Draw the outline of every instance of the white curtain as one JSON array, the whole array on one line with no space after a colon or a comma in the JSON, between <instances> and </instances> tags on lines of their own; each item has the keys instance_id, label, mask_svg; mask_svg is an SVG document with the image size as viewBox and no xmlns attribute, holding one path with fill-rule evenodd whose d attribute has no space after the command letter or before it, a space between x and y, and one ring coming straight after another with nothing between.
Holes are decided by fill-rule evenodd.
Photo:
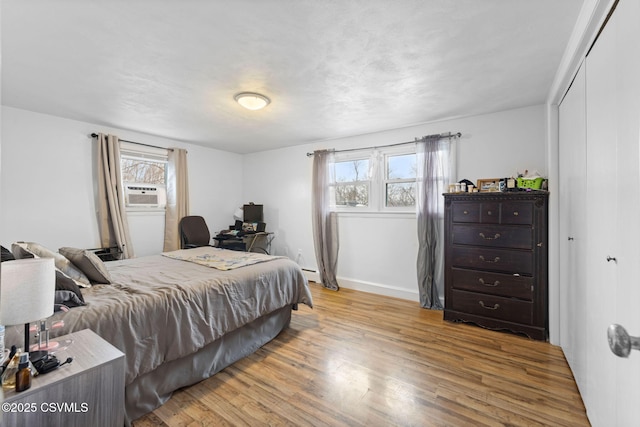
<instances>
[{"instance_id":1,"label":"white curtain","mask_svg":"<svg viewBox=\"0 0 640 427\"><path fill-rule=\"evenodd\" d=\"M164 252L180 249L181 245L181 241L179 231L179 223L181 219L189 214L189 193L187 159L187 151L184 149L174 148L169 150L168 156L167 173L167 201L165 217L165 225Z\"/></svg>"},{"instance_id":2,"label":"white curtain","mask_svg":"<svg viewBox=\"0 0 640 427\"><path fill-rule=\"evenodd\" d=\"M417 180L417 209L418 249L417 268L420 303L423 308L438 309L443 308L438 295L438 289L444 289L444 199L442 195L445 191L445 186L456 177L455 164L455 154L454 150L456 137L443 137L425 137L417 143L417 163L418 167Z\"/></svg>"},{"instance_id":3,"label":"white curtain","mask_svg":"<svg viewBox=\"0 0 640 427\"><path fill-rule=\"evenodd\" d=\"M134 257L133 251L121 185L120 144L117 136L99 133L98 138L98 206L99 231L102 247L108 247L117 246L121 252L121 257L125 259Z\"/></svg>"},{"instance_id":4,"label":"white curtain","mask_svg":"<svg viewBox=\"0 0 640 427\"><path fill-rule=\"evenodd\" d=\"M339 290L339 286L336 278L339 244L338 234L337 213L330 210L330 186L329 171L330 165L333 161L333 151L322 150L314 152L312 186L312 218L315 254L321 281L324 287L334 290Z\"/></svg>"}]
</instances>

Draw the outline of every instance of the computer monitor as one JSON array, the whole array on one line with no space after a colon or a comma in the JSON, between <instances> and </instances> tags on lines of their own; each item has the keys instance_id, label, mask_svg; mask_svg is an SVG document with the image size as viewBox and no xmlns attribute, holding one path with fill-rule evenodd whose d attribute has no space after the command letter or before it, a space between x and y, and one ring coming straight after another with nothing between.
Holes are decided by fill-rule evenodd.
<instances>
[{"instance_id":1,"label":"computer monitor","mask_svg":"<svg viewBox=\"0 0 640 427\"><path fill-rule=\"evenodd\" d=\"M254 223L263 222L263 205L250 204L246 204L243 206L244 218L244 223Z\"/></svg>"}]
</instances>

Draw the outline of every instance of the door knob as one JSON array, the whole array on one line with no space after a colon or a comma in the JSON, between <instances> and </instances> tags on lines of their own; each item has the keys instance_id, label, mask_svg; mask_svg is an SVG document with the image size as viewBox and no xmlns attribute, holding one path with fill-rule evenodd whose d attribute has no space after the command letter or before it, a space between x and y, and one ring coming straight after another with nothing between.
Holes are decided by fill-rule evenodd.
<instances>
[{"instance_id":1,"label":"door knob","mask_svg":"<svg viewBox=\"0 0 640 427\"><path fill-rule=\"evenodd\" d=\"M617 324L613 324L608 327L607 334L609 346L611 350L616 356L625 358L629 357L631 350L640 350L640 337L634 337L629 335L623 326Z\"/></svg>"}]
</instances>

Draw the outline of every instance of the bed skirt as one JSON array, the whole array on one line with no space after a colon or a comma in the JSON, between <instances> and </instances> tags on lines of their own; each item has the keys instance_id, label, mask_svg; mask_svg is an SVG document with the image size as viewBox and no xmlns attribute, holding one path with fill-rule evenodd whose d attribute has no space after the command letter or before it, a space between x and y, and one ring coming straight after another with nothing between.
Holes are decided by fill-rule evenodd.
<instances>
[{"instance_id":1,"label":"bed skirt","mask_svg":"<svg viewBox=\"0 0 640 427\"><path fill-rule=\"evenodd\" d=\"M125 424L130 427L132 421L156 409L168 400L174 391L180 388L192 385L210 377L235 362L249 355L274 338L285 328L289 325L291 317L291 307L288 306L261 317L246 325L228 333L194 353L179 359L164 363L154 370L138 377L131 383L125 387Z\"/></svg>"}]
</instances>

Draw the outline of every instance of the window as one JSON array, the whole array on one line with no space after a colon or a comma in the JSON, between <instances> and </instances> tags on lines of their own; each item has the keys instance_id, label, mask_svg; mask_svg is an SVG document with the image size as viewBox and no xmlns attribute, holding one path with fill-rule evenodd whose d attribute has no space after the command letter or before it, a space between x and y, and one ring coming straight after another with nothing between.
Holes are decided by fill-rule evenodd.
<instances>
[{"instance_id":1,"label":"window","mask_svg":"<svg viewBox=\"0 0 640 427\"><path fill-rule=\"evenodd\" d=\"M166 204L166 180L167 150L141 146L122 142L121 149L120 161L125 203L127 210L139 210L164 211Z\"/></svg>"},{"instance_id":2,"label":"window","mask_svg":"<svg viewBox=\"0 0 640 427\"><path fill-rule=\"evenodd\" d=\"M333 172L334 176L332 190L332 199L336 207L369 207L370 183L370 159L355 159L335 162L333 166Z\"/></svg>"},{"instance_id":3,"label":"window","mask_svg":"<svg viewBox=\"0 0 640 427\"><path fill-rule=\"evenodd\" d=\"M123 182L128 183L144 183L166 185L166 172L165 170L166 162L149 160L121 155L121 169Z\"/></svg>"},{"instance_id":4,"label":"window","mask_svg":"<svg viewBox=\"0 0 640 427\"><path fill-rule=\"evenodd\" d=\"M417 164L414 146L400 148L375 149L359 151L355 153L336 153L334 162L332 166L331 193L332 206L338 211L347 212L415 212Z\"/></svg>"},{"instance_id":5,"label":"window","mask_svg":"<svg viewBox=\"0 0 640 427\"><path fill-rule=\"evenodd\" d=\"M417 174L416 153L392 155L385 155L385 178L384 182L385 196L385 207L390 208L411 208L415 207L416 199L416 178Z\"/></svg>"}]
</instances>

